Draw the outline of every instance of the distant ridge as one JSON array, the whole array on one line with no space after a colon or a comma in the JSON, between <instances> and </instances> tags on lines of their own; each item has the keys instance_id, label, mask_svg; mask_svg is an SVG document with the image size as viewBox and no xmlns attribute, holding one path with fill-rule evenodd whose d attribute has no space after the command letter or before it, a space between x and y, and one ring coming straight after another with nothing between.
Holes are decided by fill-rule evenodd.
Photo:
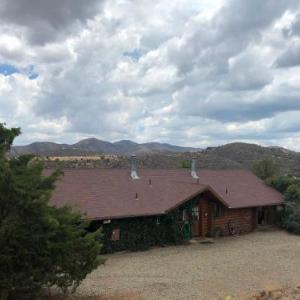
<instances>
[{"instance_id":1,"label":"distant ridge","mask_svg":"<svg viewBox=\"0 0 300 300\"><path fill-rule=\"evenodd\" d=\"M300 177L300 153L281 147L265 147L255 144L237 142L215 147L208 147L205 149L201 149L189 147L181 147L168 144L158 143L149 143L139 144L128 140L124 140L113 143L103 141L93 138L78 141L78 143L72 145L43 142L34 143L26 146L14 146L11 151L11 154L16 155L26 154L30 153L46 157L47 167L55 167L55 160L50 161L48 156L62 156L62 160L60 160L60 167L85 167L90 164L88 155L114 154L118 157L109 158L109 157L98 159L92 163L93 167L108 168L129 168L130 164L127 156L133 153L139 155L138 163L139 167L150 168L180 168L187 164L193 156L197 158L199 168L216 169L251 169L254 161L268 158L273 160L284 174L288 174ZM79 164L77 156L87 156L86 161L82 157Z\"/></svg>"},{"instance_id":2,"label":"distant ridge","mask_svg":"<svg viewBox=\"0 0 300 300\"><path fill-rule=\"evenodd\" d=\"M13 146L11 150L11 154L14 155L31 154L43 156L66 156L81 155L104 154L111 154L122 155L154 153L167 152L183 153L184 152L195 152L201 150L200 148L184 147L163 143L154 142L141 144L128 140L123 140L113 143L93 138L87 138L89 139L84 139L74 144L61 144L49 142L35 142L31 144L22 146Z\"/></svg>"}]
</instances>

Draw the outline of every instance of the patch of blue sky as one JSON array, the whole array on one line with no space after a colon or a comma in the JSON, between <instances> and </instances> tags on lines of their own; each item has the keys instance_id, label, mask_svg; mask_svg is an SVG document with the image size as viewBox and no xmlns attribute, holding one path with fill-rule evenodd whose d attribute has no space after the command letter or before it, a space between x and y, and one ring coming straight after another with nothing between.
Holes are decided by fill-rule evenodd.
<instances>
[{"instance_id":1,"label":"patch of blue sky","mask_svg":"<svg viewBox=\"0 0 300 300\"><path fill-rule=\"evenodd\" d=\"M140 124L137 128L137 132L139 133L143 133L145 130L145 126L141 125Z\"/></svg>"},{"instance_id":2,"label":"patch of blue sky","mask_svg":"<svg viewBox=\"0 0 300 300\"><path fill-rule=\"evenodd\" d=\"M27 74L28 78L32 80L36 79L38 77L38 73L35 70L34 65L30 65L28 66L24 69L24 73Z\"/></svg>"},{"instance_id":3,"label":"patch of blue sky","mask_svg":"<svg viewBox=\"0 0 300 300\"><path fill-rule=\"evenodd\" d=\"M16 73L20 73L20 71L15 67L11 65L7 64L0 64L0 74L2 74L6 76L8 76Z\"/></svg>"},{"instance_id":4,"label":"patch of blue sky","mask_svg":"<svg viewBox=\"0 0 300 300\"><path fill-rule=\"evenodd\" d=\"M23 68L18 68L12 65L8 64L1 64L0 62L0 74L2 74L5 76L9 76L17 73L26 75L29 79L33 80L37 78L38 77L38 73L35 70L34 66L32 65L28 65L27 67Z\"/></svg>"},{"instance_id":5,"label":"patch of blue sky","mask_svg":"<svg viewBox=\"0 0 300 300\"><path fill-rule=\"evenodd\" d=\"M143 55L141 50L139 49L135 49L131 51L127 51L123 52L123 56L125 56L129 57L135 61L138 61L142 55Z\"/></svg>"}]
</instances>

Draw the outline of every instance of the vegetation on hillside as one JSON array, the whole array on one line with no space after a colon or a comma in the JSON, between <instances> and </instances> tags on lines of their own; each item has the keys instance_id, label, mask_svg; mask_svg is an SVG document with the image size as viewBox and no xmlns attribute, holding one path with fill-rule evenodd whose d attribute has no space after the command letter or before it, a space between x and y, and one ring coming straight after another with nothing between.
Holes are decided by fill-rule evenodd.
<instances>
[{"instance_id":1,"label":"vegetation on hillside","mask_svg":"<svg viewBox=\"0 0 300 300\"><path fill-rule=\"evenodd\" d=\"M20 134L20 129L16 128L9 129L0 123L0 253L0 300L9 300L38 299L43 288L54 286L66 291L69 287L75 289L84 278L103 261L99 256L101 245L99 241L100 235L99 231L87 234L85 229L88 224L80 214L74 212L68 207L56 208L49 205L49 198L54 187L55 182L62 173L55 171L49 178L42 175L43 166L32 159L31 154L12 159L7 159L6 154L16 136Z\"/></svg>"},{"instance_id":2,"label":"vegetation on hillside","mask_svg":"<svg viewBox=\"0 0 300 300\"><path fill-rule=\"evenodd\" d=\"M251 169L254 162L260 160L271 160L276 164L283 174L295 176L300 176L300 153L295 152L282 148L276 148L262 147L257 145L242 143L233 143L217 147L211 147L198 152L190 152L178 153L170 152L148 153L139 154L137 160L138 168L187 168L192 157L196 157L198 161L198 168L215 169ZM129 157L124 155L99 154L95 155L67 156L42 156L41 158L46 168L54 168L58 166L65 168L130 168L130 162Z\"/></svg>"},{"instance_id":3,"label":"vegetation on hillside","mask_svg":"<svg viewBox=\"0 0 300 300\"><path fill-rule=\"evenodd\" d=\"M283 212L282 219L282 226L288 231L296 234L300 234L300 179L296 177L287 175L282 175L279 170L278 166L273 162L269 160L262 160L254 163L253 167L255 172L257 176L261 177L269 185L276 189L284 195L285 199L285 208Z\"/></svg>"}]
</instances>

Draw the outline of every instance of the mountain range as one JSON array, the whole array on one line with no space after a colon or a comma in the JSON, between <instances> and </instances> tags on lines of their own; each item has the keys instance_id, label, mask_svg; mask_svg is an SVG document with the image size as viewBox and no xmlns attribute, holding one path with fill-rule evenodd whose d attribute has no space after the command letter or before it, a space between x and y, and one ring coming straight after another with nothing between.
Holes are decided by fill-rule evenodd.
<instances>
[{"instance_id":1,"label":"mountain range","mask_svg":"<svg viewBox=\"0 0 300 300\"><path fill-rule=\"evenodd\" d=\"M178 146L162 143L148 143L140 144L127 140L112 143L92 138L82 140L77 143L71 145L46 142L38 142L23 146L14 146L11 150L11 155L33 154L46 157L46 163L47 167L54 167L58 160L61 167L74 168L74 167L129 168L129 161L128 156L134 154L138 154L138 166L144 168L175 168L187 166L192 156L197 156L199 167L213 169L238 168L251 169L253 162L259 160L267 158L272 159L279 167L282 173L288 174L296 176L300 176L300 153L280 147L264 147L256 144L242 143L231 143L216 147L209 147L205 149ZM100 159L99 155L103 156L103 154L112 154L117 155L111 159L107 157ZM91 163L91 155L98 155L98 158ZM51 159L48 157L55 157L61 155L61 159ZM78 159L78 156L87 156L86 160L82 158Z\"/></svg>"},{"instance_id":2,"label":"mountain range","mask_svg":"<svg viewBox=\"0 0 300 300\"><path fill-rule=\"evenodd\" d=\"M202 149L197 148L176 146L165 143L155 143L157 142L139 144L129 140L123 140L113 143L93 138L89 138L80 141L74 144L61 144L49 142L35 142L31 144L23 146L13 146L11 150L11 155L33 154L43 156L74 156L100 154L110 154L123 155L138 154L149 153L172 152L178 153L187 152L194 152Z\"/></svg>"}]
</instances>

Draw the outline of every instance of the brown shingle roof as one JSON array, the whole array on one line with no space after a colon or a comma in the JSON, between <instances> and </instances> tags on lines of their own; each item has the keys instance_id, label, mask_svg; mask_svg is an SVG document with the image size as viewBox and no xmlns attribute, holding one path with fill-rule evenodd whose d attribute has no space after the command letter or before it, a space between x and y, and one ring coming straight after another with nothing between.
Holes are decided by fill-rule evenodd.
<instances>
[{"instance_id":1,"label":"brown shingle roof","mask_svg":"<svg viewBox=\"0 0 300 300\"><path fill-rule=\"evenodd\" d=\"M208 170L198 170L199 183L190 176L190 172L186 170L139 170L140 179L136 180L131 179L129 170L111 169L77 169L75 170L64 170L64 177L58 181L56 189L53 194L51 201L54 205L60 206L66 204L74 206L86 213L90 219L102 219L163 214L187 200L208 189L218 197L226 206L233 208L250 207L281 204L283 200L282 194L267 186L258 178L250 172L242 170L222 170L218 171Z\"/></svg>"}]
</instances>

